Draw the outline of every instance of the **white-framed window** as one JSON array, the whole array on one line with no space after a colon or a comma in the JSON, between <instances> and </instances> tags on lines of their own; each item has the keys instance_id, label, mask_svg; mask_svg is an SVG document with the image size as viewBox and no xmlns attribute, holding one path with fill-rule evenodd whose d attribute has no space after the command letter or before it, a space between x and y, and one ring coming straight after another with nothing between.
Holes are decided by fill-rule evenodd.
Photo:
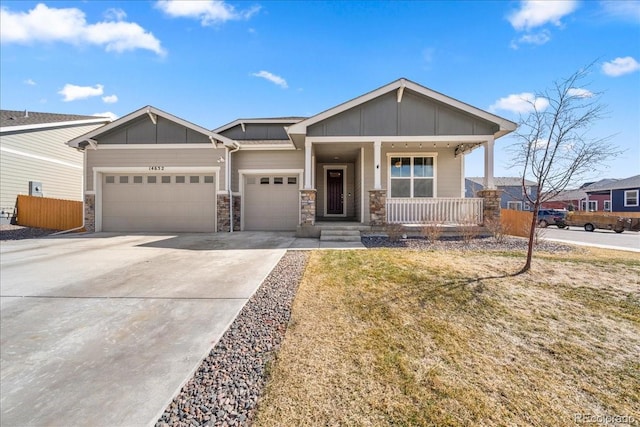
<instances>
[{"instance_id":1,"label":"white-framed window","mask_svg":"<svg viewBox=\"0 0 640 427\"><path fill-rule=\"evenodd\" d=\"M522 202L520 201L508 201L507 204L507 209L516 210L520 211L521 209L522 211Z\"/></svg>"},{"instance_id":2,"label":"white-framed window","mask_svg":"<svg viewBox=\"0 0 640 427\"><path fill-rule=\"evenodd\" d=\"M582 210L585 211L590 211L592 212L597 211L597 201L595 200L583 200L581 204L582 206Z\"/></svg>"},{"instance_id":3,"label":"white-framed window","mask_svg":"<svg viewBox=\"0 0 640 427\"><path fill-rule=\"evenodd\" d=\"M435 197L435 176L436 160L435 156L400 154L389 155L389 197L394 198L428 198Z\"/></svg>"},{"instance_id":4,"label":"white-framed window","mask_svg":"<svg viewBox=\"0 0 640 427\"><path fill-rule=\"evenodd\" d=\"M639 190L625 190L624 195L624 206L626 207L630 207L639 206Z\"/></svg>"},{"instance_id":5,"label":"white-framed window","mask_svg":"<svg viewBox=\"0 0 640 427\"><path fill-rule=\"evenodd\" d=\"M609 200L605 200L604 203L604 211L609 212L611 211L611 201Z\"/></svg>"}]
</instances>

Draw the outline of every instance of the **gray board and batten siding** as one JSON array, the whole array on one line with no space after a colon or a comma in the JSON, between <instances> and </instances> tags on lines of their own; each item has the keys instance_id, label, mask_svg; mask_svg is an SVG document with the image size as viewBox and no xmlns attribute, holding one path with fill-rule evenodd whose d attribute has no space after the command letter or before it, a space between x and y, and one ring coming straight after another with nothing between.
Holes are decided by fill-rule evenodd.
<instances>
[{"instance_id":1,"label":"gray board and batten siding","mask_svg":"<svg viewBox=\"0 0 640 427\"><path fill-rule=\"evenodd\" d=\"M423 136L468 135L492 135L498 131L497 125L435 100L426 97L406 88L403 95L402 102L397 102L396 92L387 93L348 110L311 125L307 131L307 136Z\"/></svg>"},{"instance_id":2,"label":"gray board and batten siding","mask_svg":"<svg viewBox=\"0 0 640 427\"><path fill-rule=\"evenodd\" d=\"M228 129L221 131L220 134L231 139L238 140L286 140L289 138L284 127L290 123L245 123L243 132L242 125L239 124Z\"/></svg>"},{"instance_id":3,"label":"gray board and batten siding","mask_svg":"<svg viewBox=\"0 0 640 427\"><path fill-rule=\"evenodd\" d=\"M194 130L171 121L160 116L157 116L157 124L154 124L147 115L143 115L129 122L125 125L116 127L112 130L101 135L96 140L101 144L107 145L112 144L175 144L186 143L190 144L194 143L211 144L210 139L205 135Z\"/></svg>"}]
</instances>

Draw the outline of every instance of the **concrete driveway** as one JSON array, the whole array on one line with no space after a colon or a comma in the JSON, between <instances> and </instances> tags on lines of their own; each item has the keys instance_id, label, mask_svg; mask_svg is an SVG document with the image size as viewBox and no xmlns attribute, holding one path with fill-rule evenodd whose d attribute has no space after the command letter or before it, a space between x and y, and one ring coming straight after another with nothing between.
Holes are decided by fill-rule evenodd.
<instances>
[{"instance_id":1,"label":"concrete driveway","mask_svg":"<svg viewBox=\"0 0 640 427\"><path fill-rule=\"evenodd\" d=\"M104 233L18 241L3 241L0 247L0 331L1 425L96 426L132 426L153 424L182 385L189 377L294 240L291 233L244 233L165 235L123 235Z\"/></svg>"}]
</instances>

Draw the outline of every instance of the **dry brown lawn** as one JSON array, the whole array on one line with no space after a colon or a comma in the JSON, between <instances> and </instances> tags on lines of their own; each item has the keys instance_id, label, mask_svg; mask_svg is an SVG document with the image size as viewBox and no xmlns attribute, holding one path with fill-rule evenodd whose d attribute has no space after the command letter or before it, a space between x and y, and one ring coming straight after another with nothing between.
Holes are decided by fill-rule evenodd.
<instances>
[{"instance_id":1,"label":"dry brown lawn","mask_svg":"<svg viewBox=\"0 0 640 427\"><path fill-rule=\"evenodd\" d=\"M523 254L508 252L417 251L384 249L360 251L314 251L294 302L291 324L276 360L269 366L270 378L253 425L260 426L548 426L579 425L578 413L593 420L617 416L618 425L640 424L640 254L600 250L590 250L565 254L537 254L531 273L511 277L523 265Z\"/></svg>"}]
</instances>

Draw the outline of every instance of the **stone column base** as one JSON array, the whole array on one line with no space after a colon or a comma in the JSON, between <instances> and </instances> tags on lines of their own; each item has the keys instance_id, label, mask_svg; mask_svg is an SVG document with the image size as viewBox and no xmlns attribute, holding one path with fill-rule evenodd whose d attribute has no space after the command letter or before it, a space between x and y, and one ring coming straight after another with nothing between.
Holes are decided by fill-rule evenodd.
<instances>
[{"instance_id":1,"label":"stone column base","mask_svg":"<svg viewBox=\"0 0 640 427\"><path fill-rule=\"evenodd\" d=\"M385 225L387 221L386 210L386 190L370 190L369 193L370 222L370 226L380 226Z\"/></svg>"},{"instance_id":2,"label":"stone column base","mask_svg":"<svg viewBox=\"0 0 640 427\"><path fill-rule=\"evenodd\" d=\"M477 196L484 199L483 202L483 224L486 224L487 221L492 222L496 222L500 220L501 212L501 208L500 204L501 200L501 190L480 190L477 192Z\"/></svg>"},{"instance_id":3,"label":"stone column base","mask_svg":"<svg viewBox=\"0 0 640 427\"><path fill-rule=\"evenodd\" d=\"M315 225L316 209L316 196L317 190L313 189L305 189L300 191L300 226L311 225Z\"/></svg>"},{"instance_id":4,"label":"stone column base","mask_svg":"<svg viewBox=\"0 0 640 427\"><path fill-rule=\"evenodd\" d=\"M84 216L85 230L92 233L95 232L95 194L84 194Z\"/></svg>"},{"instance_id":5,"label":"stone column base","mask_svg":"<svg viewBox=\"0 0 640 427\"><path fill-rule=\"evenodd\" d=\"M230 232L230 200L228 194L217 194L217 232ZM241 223L241 196L237 195L233 195L233 221L234 225L233 231L240 231Z\"/></svg>"}]
</instances>

